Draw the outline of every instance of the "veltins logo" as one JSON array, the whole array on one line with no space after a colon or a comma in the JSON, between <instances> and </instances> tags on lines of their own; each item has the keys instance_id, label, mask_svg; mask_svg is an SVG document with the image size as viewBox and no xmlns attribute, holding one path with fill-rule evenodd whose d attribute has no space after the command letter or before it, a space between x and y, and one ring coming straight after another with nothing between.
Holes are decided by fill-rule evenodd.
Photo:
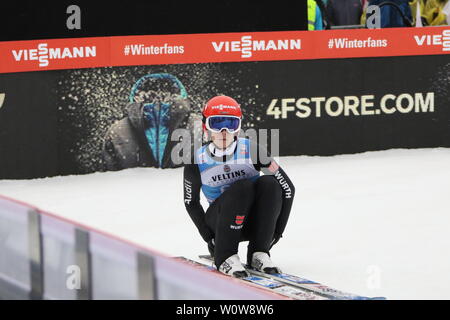
<instances>
[{"instance_id":1,"label":"veltins logo","mask_svg":"<svg viewBox=\"0 0 450 320\"><path fill-rule=\"evenodd\" d=\"M48 48L48 43L39 43L36 49L28 49L12 50L12 54L16 62L27 61L39 61L39 67L47 67L49 64L49 60L60 59L66 59L83 58L96 57L96 46L65 47L63 48L58 47L54 48Z\"/></svg>"},{"instance_id":2,"label":"veltins logo","mask_svg":"<svg viewBox=\"0 0 450 320\"><path fill-rule=\"evenodd\" d=\"M0 93L0 108L2 108L5 98L5 93Z\"/></svg>"},{"instance_id":3,"label":"veltins logo","mask_svg":"<svg viewBox=\"0 0 450 320\"><path fill-rule=\"evenodd\" d=\"M418 46L442 46L442 51L450 51L450 29L445 29L447 30L443 30L442 34L430 35L425 35L419 36L415 35L414 38Z\"/></svg>"},{"instance_id":4,"label":"veltins logo","mask_svg":"<svg viewBox=\"0 0 450 320\"><path fill-rule=\"evenodd\" d=\"M246 36L242 36L240 40L234 41L229 41L211 42L212 45L215 51L219 53L224 52L241 52L241 58L251 58L254 51L267 51L274 50L272 51L293 50L301 50L301 39L285 39L263 40L253 40L251 35Z\"/></svg>"}]
</instances>

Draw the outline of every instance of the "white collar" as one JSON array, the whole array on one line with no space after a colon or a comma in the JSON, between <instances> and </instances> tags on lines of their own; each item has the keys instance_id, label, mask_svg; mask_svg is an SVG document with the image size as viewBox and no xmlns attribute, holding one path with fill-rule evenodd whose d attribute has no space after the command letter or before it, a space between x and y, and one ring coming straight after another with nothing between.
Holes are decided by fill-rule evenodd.
<instances>
[{"instance_id":1,"label":"white collar","mask_svg":"<svg viewBox=\"0 0 450 320\"><path fill-rule=\"evenodd\" d=\"M237 144L235 140L229 147L224 150L222 150L216 147L212 141L209 145L209 149L212 155L216 156L217 157L223 157L224 155L228 156L234 153Z\"/></svg>"}]
</instances>

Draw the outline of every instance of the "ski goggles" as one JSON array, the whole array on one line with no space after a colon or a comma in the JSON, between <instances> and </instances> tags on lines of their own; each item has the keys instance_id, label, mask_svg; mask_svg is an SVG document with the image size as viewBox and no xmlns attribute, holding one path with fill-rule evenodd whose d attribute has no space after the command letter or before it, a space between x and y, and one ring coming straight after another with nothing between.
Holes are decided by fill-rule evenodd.
<instances>
[{"instance_id":1,"label":"ski goggles","mask_svg":"<svg viewBox=\"0 0 450 320\"><path fill-rule=\"evenodd\" d=\"M211 116L206 119L206 123L205 124L207 129L214 132L220 132L224 129L225 129L230 133L234 133L239 131L241 126L241 120L239 117L233 116Z\"/></svg>"}]
</instances>

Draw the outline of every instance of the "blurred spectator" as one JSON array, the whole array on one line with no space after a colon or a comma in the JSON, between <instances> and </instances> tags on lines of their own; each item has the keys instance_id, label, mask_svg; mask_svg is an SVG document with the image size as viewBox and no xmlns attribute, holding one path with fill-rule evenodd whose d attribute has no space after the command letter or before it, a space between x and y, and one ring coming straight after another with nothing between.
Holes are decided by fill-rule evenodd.
<instances>
[{"instance_id":1,"label":"blurred spectator","mask_svg":"<svg viewBox=\"0 0 450 320\"><path fill-rule=\"evenodd\" d=\"M388 1L384 0L368 0L368 6L375 5L380 6L381 20L381 28L398 27L408 27L413 25L412 15L408 0L392 0ZM365 25L367 20L365 11L361 18L361 23Z\"/></svg>"},{"instance_id":2,"label":"blurred spectator","mask_svg":"<svg viewBox=\"0 0 450 320\"><path fill-rule=\"evenodd\" d=\"M329 29L331 28L331 24L329 20L327 12L326 7L327 0L315 0L321 12L322 17L323 29Z\"/></svg>"},{"instance_id":3,"label":"blurred spectator","mask_svg":"<svg viewBox=\"0 0 450 320\"><path fill-rule=\"evenodd\" d=\"M361 17L363 10L363 4L361 0L327 0L327 12L328 18L332 26L357 25L359 25Z\"/></svg>"},{"instance_id":4,"label":"blurred spectator","mask_svg":"<svg viewBox=\"0 0 450 320\"><path fill-rule=\"evenodd\" d=\"M321 11L315 0L308 0L307 4L308 6L308 30L323 30L323 26L322 17Z\"/></svg>"},{"instance_id":5,"label":"blurred spectator","mask_svg":"<svg viewBox=\"0 0 450 320\"><path fill-rule=\"evenodd\" d=\"M448 1L449 0L415 0L410 2L411 11L415 17L417 8L417 4L419 3L420 9L420 15L422 19L422 26L428 26L447 25L446 19L447 17L443 9ZM414 24L416 24L416 18L414 18Z\"/></svg>"},{"instance_id":6,"label":"blurred spectator","mask_svg":"<svg viewBox=\"0 0 450 320\"><path fill-rule=\"evenodd\" d=\"M450 1L447 1L443 9L444 14L445 12L446 17L446 21L447 25L450 25Z\"/></svg>"}]
</instances>

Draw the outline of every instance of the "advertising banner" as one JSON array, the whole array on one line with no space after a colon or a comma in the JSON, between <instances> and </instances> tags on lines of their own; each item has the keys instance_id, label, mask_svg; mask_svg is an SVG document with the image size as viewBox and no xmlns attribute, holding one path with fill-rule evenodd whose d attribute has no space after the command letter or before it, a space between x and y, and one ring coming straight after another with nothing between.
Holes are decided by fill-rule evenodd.
<instances>
[{"instance_id":1,"label":"advertising banner","mask_svg":"<svg viewBox=\"0 0 450 320\"><path fill-rule=\"evenodd\" d=\"M383 34L389 43L394 41L386 31L369 32L362 30L346 34L347 40L336 40L340 32L272 32L251 34L251 47L242 46L243 34L215 34L156 37L135 37L97 38L99 45L92 39L78 39L76 45L69 40L33 41L22 47L12 43L1 43L3 56L8 49L15 51L1 67L16 72L0 74L0 178L29 178L82 173L138 167L171 168L181 166L172 160L172 152L180 141L172 136L177 129L187 129L192 133L201 117L201 108L211 97L222 94L233 97L241 104L244 115L242 129L278 129L279 155L330 155L399 148L446 147L450 146L448 81L450 74L445 28L403 29L403 41L414 47L371 48ZM331 38L334 47L344 42L342 51L332 49L325 60L324 48ZM47 59L38 56L45 48ZM312 48L310 41L323 45ZM45 72L24 72L32 70L46 70ZM402 56L408 52L417 54L412 56ZM123 49L130 46L127 56ZM191 41L198 41L199 45L192 45ZM346 56L360 56L352 60ZM138 57L137 52L146 53Z\"/></svg>"},{"instance_id":2,"label":"advertising banner","mask_svg":"<svg viewBox=\"0 0 450 320\"><path fill-rule=\"evenodd\" d=\"M259 61L300 60L343 58L401 56L448 54L450 50L450 28L446 27L420 28L366 29L321 31L285 31L206 34L130 36L21 41L0 42L0 73L114 66L148 65Z\"/></svg>"}]
</instances>

